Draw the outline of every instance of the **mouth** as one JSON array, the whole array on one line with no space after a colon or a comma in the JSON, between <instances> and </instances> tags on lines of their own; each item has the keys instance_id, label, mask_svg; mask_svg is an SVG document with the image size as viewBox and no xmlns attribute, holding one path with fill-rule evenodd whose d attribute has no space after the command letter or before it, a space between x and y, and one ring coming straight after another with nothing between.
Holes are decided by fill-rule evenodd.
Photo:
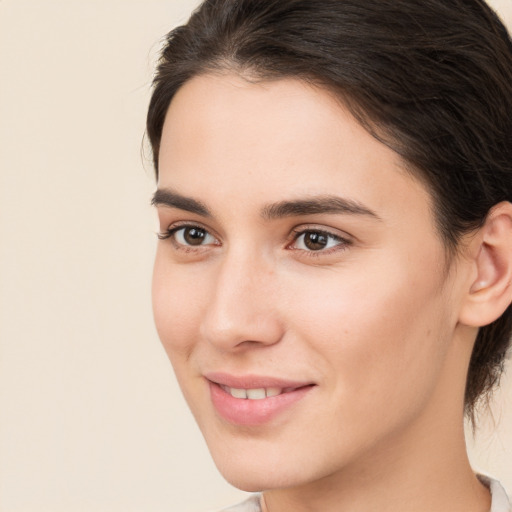
<instances>
[{"instance_id":1,"label":"mouth","mask_svg":"<svg viewBox=\"0 0 512 512\"><path fill-rule=\"evenodd\" d=\"M230 387L223 385L219 385L223 390L234 398L252 400L260 400L281 395L284 393L288 393L307 386L280 388L281 387L253 388L247 389Z\"/></svg>"},{"instance_id":2,"label":"mouth","mask_svg":"<svg viewBox=\"0 0 512 512\"><path fill-rule=\"evenodd\" d=\"M206 378L209 386L211 399L216 412L225 420L234 425L247 426L257 426L267 424L277 417L294 408L298 402L302 401L316 385L314 383L285 381L281 379L254 376L236 377L223 374L207 374Z\"/></svg>"}]
</instances>

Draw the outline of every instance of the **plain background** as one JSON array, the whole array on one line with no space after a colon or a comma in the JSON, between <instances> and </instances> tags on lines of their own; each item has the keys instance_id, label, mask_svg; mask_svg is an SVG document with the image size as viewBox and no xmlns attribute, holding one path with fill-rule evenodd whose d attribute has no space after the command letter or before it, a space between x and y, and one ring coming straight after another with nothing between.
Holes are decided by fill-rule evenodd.
<instances>
[{"instance_id":1,"label":"plain background","mask_svg":"<svg viewBox=\"0 0 512 512\"><path fill-rule=\"evenodd\" d=\"M239 500L243 494L227 485L216 471L198 431L182 399L153 326L150 304L150 275L155 242L156 223L148 201L154 186L150 161L140 154L153 67L162 36L175 25L185 22L196 0L0 0L0 512L111 512L204 511ZM471 449L475 466L497 476L512 490L512 378L506 378L494 412L495 422L484 422L477 436L478 450ZM492 3L512 26L512 0L496 0Z\"/></svg>"}]
</instances>

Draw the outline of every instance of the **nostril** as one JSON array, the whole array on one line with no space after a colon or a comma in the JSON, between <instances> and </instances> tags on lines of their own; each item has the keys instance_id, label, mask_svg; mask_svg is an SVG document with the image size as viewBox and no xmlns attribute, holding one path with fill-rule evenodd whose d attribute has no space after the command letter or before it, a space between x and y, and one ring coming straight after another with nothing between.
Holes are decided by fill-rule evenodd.
<instances>
[{"instance_id":1,"label":"nostril","mask_svg":"<svg viewBox=\"0 0 512 512\"><path fill-rule=\"evenodd\" d=\"M282 338L284 331L281 323L275 314L260 314L247 308L243 311L231 314L224 310L215 309L215 305L204 317L201 326L200 332L203 338L213 345L224 350L245 350L254 349L264 345L274 344Z\"/></svg>"}]
</instances>

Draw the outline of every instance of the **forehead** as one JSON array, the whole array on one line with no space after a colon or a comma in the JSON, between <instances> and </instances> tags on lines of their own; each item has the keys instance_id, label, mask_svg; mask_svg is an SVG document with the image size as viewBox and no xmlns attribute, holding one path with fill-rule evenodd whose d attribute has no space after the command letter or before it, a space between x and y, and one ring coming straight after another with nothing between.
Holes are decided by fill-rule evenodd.
<instances>
[{"instance_id":1,"label":"forehead","mask_svg":"<svg viewBox=\"0 0 512 512\"><path fill-rule=\"evenodd\" d=\"M330 92L296 79L283 79L272 81L252 82L234 74L210 74L196 77L185 84L176 94L166 116L159 155L160 167L159 186L173 188L186 195L200 196L214 202L235 195L247 206L287 199L291 197L315 194L336 193L367 204L375 211L388 208L400 198L402 210L414 206L418 214L427 215L431 224L430 197L424 186L412 177L400 156L371 136Z\"/></svg>"}]
</instances>

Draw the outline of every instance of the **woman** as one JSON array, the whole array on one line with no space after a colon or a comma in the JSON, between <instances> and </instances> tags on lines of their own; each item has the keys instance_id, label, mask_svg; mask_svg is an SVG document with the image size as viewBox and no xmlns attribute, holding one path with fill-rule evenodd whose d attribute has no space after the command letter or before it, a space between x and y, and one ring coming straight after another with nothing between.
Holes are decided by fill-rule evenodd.
<instances>
[{"instance_id":1,"label":"woman","mask_svg":"<svg viewBox=\"0 0 512 512\"><path fill-rule=\"evenodd\" d=\"M153 199L159 213L160 233L154 272L154 308L156 325L183 391L221 473L236 487L258 493L232 511L329 511L504 512L510 508L500 483L474 474L466 454L462 422L499 379L512 328L512 45L503 24L482 0L210 0L202 4L187 24L170 32L157 71L147 124L159 185Z\"/></svg>"}]
</instances>

